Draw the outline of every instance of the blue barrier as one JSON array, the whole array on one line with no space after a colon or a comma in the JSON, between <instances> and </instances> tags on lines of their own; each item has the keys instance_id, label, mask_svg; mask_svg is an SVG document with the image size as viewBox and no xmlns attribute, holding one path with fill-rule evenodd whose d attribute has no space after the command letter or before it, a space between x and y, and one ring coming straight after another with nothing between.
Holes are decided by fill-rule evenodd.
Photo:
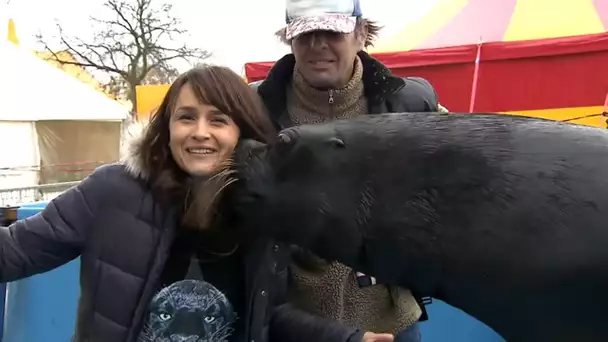
<instances>
[{"instance_id":1,"label":"blue barrier","mask_svg":"<svg viewBox=\"0 0 608 342\"><path fill-rule=\"evenodd\" d=\"M77 302L79 295L79 258L69 263L49 272L9 283L7 289L4 323L4 331L3 342L9 342L70 341L74 330L77 307ZM31 216L43 209L46 204L45 201L23 205L18 210L18 220Z\"/></svg>"},{"instance_id":2,"label":"blue barrier","mask_svg":"<svg viewBox=\"0 0 608 342\"><path fill-rule=\"evenodd\" d=\"M23 219L33 215L39 212L43 209L45 208L48 203L47 201L41 201L39 202L35 202L24 204L19 205L19 208L17 212L17 218L19 219Z\"/></svg>"},{"instance_id":3,"label":"blue barrier","mask_svg":"<svg viewBox=\"0 0 608 342\"><path fill-rule=\"evenodd\" d=\"M6 293L6 284L2 283L1 285L0 283L0 306L1 304L0 311L0 322L4 322L5 313ZM4 330L4 325L0 323L0 342L4 341L3 340Z\"/></svg>"},{"instance_id":4,"label":"blue barrier","mask_svg":"<svg viewBox=\"0 0 608 342\"><path fill-rule=\"evenodd\" d=\"M69 341L73 335L79 292L79 274L80 260L78 259L52 271L7 284L6 313L4 319L4 336L0 338L1 342L36 342L45 341L54 342ZM421 323L421 331L423 338L423 342L443 342L447 341L456 342L505 342L502 338L491 329L462 311L439 300L434 299L432 304L427 306L429 320ZM22 219L38 213L44 208L47 202L38 202L20 206L18 213L18 219Z\"/></svg>"},{"instance_id":5,"label":"blue barrier","mask_svg":"<svg viewBox=\"0 0 608 342\"><path fill-rule=\"evenodd\" d=\"M502 342L506 341L502 338L493 330L464 312L437 299L433 299L432 303L426 307L430 319L421 323L422 342Z\"/></svg>"}]
</instances>

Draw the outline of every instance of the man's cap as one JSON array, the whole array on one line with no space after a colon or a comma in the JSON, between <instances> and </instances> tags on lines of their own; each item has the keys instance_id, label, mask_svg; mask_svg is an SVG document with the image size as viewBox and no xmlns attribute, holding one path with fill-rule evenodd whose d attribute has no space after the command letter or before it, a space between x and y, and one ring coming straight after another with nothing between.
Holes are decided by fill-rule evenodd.
<instances>
[{"instance_id":1,"label":"man's cap","mask_svg":"<svg viewBox=\"0 0 608 342\"><path fill-rule=\"evenodd\" d=\"M343 33L350 33L354 31L356 24L356 18L362 16L360 4L359 0L286 0L286 39L290 40L302 34L314 31L322 30Z\"/></svg>"}]
</instances>

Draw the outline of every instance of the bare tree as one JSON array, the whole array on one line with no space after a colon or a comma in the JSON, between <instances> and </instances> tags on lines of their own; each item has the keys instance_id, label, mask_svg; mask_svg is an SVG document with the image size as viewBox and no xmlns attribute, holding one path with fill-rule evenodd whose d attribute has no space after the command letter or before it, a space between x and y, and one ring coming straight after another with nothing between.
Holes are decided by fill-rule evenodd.
<instances>
[{"instance_id":1,"label":"bare tree","mask_svg":"<svg viewBox=\"0 0 608 342\"><path fill-rule=\"evenodd\" d=\"M42 36L38 35L39 40L51 54L51 58L61 64L70 64L105 72L111 75L110 87L125 87L127 97L136 109L135 86L142 84L149 84L156 81L163 81L169 76L176 75L176 70L170 65L177 60L184 60L192 65L210 56L208 51L198 48L188 47L184 44L176 44L187 32L181 28L181 21L171 15L172 6L159 0L106 0L103 6L109 13L106 20L99 17L90 17L93 23L101 28L87 41L75 36L67 37L59 23L57 26L61 47L76 59L72 60L62 59L60 55L50 48Z\"/></svg>"}]
</instances>

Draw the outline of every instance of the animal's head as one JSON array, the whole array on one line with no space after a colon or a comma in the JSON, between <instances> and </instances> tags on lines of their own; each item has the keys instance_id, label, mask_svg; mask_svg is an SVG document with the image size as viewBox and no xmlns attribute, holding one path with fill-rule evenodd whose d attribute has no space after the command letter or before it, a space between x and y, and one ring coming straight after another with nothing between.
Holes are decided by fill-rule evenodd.
<instances>
[{"instance_id":1,"label":"animal's head","mask_svg":"<svg viewBox=\"0 0 608 342\"><path fill-rule=\"evenodd\" d=\"M325 249L323 245L332 240L346 242L344 248L350 248L361 243L364 227L370 218L371 207L376 205L374 189L370 180L377 167L384 168L382 159L373 160L379 134L373 134L374 126L369 126L372 131L361 130L360 125L367 126L373 124L365 121L337 122L320 125L305 125L282 130L274 142L266 146L252 142L245 142L238 146L235 158L238 178L235 197L238 214L245 218L244 226L250 233L274 236L282 240L302 245L317 251ZM331 247L342 260L346 251L339 251ZM321 256L328 258L334 257L326 254ZM391 176L387 175L385 180L390 181Z\"/></svg>"},{"instance_id":2,"label":"animal's head","mask_svg":"<svg viewBox=\"0 0 608 342\"><path fill-rule=\"evenodd\" d=\"M138 342L224 342L233 330L232 324L236 320L236 316L231 305L224 294L210 284L202 281L192 280L183 280L167 287L158 292L152 300L147 318Z\"/></svg>"}]
</instances>

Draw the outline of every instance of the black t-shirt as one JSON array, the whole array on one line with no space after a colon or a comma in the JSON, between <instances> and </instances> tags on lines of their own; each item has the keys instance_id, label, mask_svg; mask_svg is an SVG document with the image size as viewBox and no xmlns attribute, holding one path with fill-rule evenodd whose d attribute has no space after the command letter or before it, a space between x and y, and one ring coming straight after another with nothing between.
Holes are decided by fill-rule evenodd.
<instances>
[{"instance_id":1,"label":"black t-shirt","mask_svg":"<svg viewBox=\"0 0 608 342\"><path fill-rule=\"evenodd\" d=\"M151 301L138 342L150 342L159 339L197 337L196 341L246 342L245 329L245 314L246 308L243 257L237 243L212 231L207 232L179 231L160 279L159 290Z\"/></svg>"}]
</instances>

